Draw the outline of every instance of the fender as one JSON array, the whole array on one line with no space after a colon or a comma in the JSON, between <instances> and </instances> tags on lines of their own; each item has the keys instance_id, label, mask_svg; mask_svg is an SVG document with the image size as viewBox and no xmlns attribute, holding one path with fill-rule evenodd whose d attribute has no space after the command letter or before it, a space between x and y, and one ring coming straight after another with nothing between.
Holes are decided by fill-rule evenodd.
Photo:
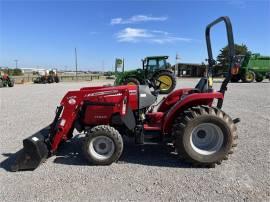
<instances>
[{"instance_id":1,"label":"fender","mask_svg":"<svg viewBox=\"0 0 270 202\"><path fill-rule=\"evenodd\" d=\"M157 110L159 112L167 112L178 100L179 102L179 100L183 94L188 94L189 91L193 89L194 88L185 88L181 89L175 90L172 92L166 97L164 99L160 105Z\"/></svg>"},{"instance_id":2,"label":"fender","mask_svg":"<svg viewBox=\"0 0 270 202\"><path fill-rule=\"evenodd\" d=\"M139 75L131 74L130 75L126 75L126 76L122 78L122 82L126 82L125 81L130 78L134 78L138 80L142 85L143 81L142 78L141 80Z\"/></svg>"},{"instance_id":3,"label":"fender","mask_svg":"<svg viewBox=\"0 0 270 202\"><path fill-rule=\"evenodd\" d=\"M168 69L162 69L154 73L153 78L157 75L162 72L168 72L172 74L174 73L170 70ZM174 74L174 76L175 76L175 75Z\"/></svg>"},{"instance_id":4,"label":"fender","mask_svg":"<svg viewBox=\"0 0 270 202\"><path fill-rule=\"evenodd\" d=\"M210 93L196 93L188 95L186 97L179 99L180 100L176 102L167 113L164 118L164 122L162 129L163 129L163 133L167 134L171 132L173 121L178 115L186 109L192 106L205 105L211 106L214 99L223 100L224 97L222 93L218 92L214 92Z\"/></svg>"}]
</instances>

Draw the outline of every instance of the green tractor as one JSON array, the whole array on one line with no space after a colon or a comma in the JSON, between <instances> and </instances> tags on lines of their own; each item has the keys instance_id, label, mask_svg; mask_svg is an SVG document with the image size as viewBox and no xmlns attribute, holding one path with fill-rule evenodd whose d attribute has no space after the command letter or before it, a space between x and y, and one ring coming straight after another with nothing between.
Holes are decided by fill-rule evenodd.
<instances>
[{"instance_id":1,"label":"green tractor","mask_svg":"<svg viewBox=\"0 0 270 202\"><path fill-rule=\"evenodd\" d=\"M241 64L242 64L240 69L239 74L235 75L231 80L233 82L237 82L241 79L244 82L253 82L255 79L258 83L259 82L263 81L264 78L269 78L270 81L270 56L262 56L259 54L251 54L253 55L248 55L242 56L242 60Z\"/></svg>"},{"instance_id":2,"label":"green tractor","mask_svg":"<svg viewBox=\"0 0 270 202\"><path fill-rule=\"evenodd\" d=\"M116 76L115 85L142 85L146 84L146 80L149 80L156 83L160 88L160 93L163 94L167 94L171 92L175 88L176 84L176 79L174 74L169 63L167 62L168 56L149 56L151 57L146 57L142 62L142 69L131 70L129 71L124 71L124 65L122 65L122 71L120 72L116 71Z\"/></svg>"}]
</instances>

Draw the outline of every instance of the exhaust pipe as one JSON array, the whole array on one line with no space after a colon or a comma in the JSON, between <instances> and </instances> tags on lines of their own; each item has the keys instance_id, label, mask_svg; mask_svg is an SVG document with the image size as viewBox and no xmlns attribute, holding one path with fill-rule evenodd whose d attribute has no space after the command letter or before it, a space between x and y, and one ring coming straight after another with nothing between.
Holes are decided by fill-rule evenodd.
<instances>
[{"instance_id":1,"label":"exhaust pipe","mask_svg":"<svg viewBox=\"0 0 270 202\"><path fill-rule=\"evenodd\" d=\"M33 170L36 168L49 157L49 150L48 146L49 146L46 142L49 136L50 131L50 127L46 127L33 135L23 140L23 149L19 151L19 152L14 164L11 167L11 171L15 172L21 170Z\"/></svg>"}]
</instances>

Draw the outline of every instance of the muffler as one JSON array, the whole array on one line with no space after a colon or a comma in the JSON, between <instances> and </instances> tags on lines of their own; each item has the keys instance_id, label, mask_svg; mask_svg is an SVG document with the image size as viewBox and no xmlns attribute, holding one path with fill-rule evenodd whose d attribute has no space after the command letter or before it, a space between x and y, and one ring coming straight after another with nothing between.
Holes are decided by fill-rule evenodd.
<instances>
[{"instance_id":1,"label":"muffler","mask_svg":"<svg viewBox=\"0 0 270 202\"><path fill-rule=\"evenodd\" d=\"M11 167L11 171L15 172L21 170L33 170L36 168L43 162L48 158L49 152L49 145L45 142L48 138L50 131L50 127L46 127L33 135L23 140L23 149L19 151L16 159L14 164Z\"/></svg>"}]
</instances>

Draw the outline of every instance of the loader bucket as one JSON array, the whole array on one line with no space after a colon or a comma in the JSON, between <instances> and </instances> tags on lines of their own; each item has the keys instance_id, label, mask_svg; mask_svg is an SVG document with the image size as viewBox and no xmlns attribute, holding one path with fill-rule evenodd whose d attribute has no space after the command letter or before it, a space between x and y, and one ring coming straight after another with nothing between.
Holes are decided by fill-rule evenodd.
<instances>
[{"instance_id":1,"label":"loader bucket","mask_svg":"<svg viewBox=\"0 0 270 202\"><path fill-rule=\"evenodd\" d=\"M47 138L49 134L49 127L47 127L29 137L23 140L23 149L19 151L16 159L14 164L11 167L11 171L15 172L21 170L33 170L36 168L43 162L47 159L49 153L48 146L45 141Z\"/></svg>"}]
</instances>

